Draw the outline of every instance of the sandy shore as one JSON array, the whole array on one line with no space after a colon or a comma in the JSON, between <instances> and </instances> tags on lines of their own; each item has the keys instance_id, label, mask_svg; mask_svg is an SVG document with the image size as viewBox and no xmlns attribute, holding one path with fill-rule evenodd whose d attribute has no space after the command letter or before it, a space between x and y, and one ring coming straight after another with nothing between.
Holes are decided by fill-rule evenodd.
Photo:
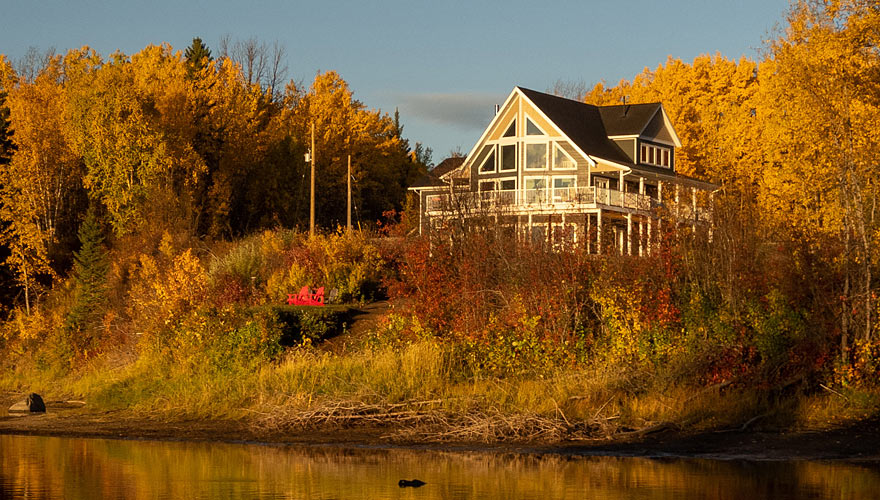
<instances>
[{"instance_id":1,"label":"sandy shore","mask_svg":"<svg viewBox=\"0 0 880 500\"><path fill-rule=\"evenodd\" d=\"M848 461L880 465L880 419L873 419L827 430L770 432L766 431L689 433L678 430L666 430L642 436L620 436L610 439L570 442L524 442L512 443L401 441L387 437L395 429L388 427L363 427L285 432L258 428L241 421L187 420L167 421L120 411L98 412L88 408L55 408L49 401L47 414L6 415L7 401L2 401L4 410L0 415L0 434L159 440L206 441L365 447L398 447L453 450L472 450L545 454L662 457L762 460L799 460Z\"/></svg>"}]
</instances>

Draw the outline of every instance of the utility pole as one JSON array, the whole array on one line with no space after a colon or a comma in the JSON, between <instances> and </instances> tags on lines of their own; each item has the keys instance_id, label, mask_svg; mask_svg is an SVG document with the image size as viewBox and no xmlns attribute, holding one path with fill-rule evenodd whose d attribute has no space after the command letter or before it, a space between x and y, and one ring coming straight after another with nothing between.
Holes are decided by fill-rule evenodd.
<instances>
[{"instance_id":1,"label":"utility pole","mask_svg":"<svg viewBox=\"0 0 880 500\"><path fill-rule=\"evenodd\" d=\"M315 229L315 153L315 125L313 120L311 127L311 146L310 157L311 169L310 192L310 237L314 237Z\"/></svg>"},{"instance_id":2,"label":"utility pole","mask_svg":"<svg viewBox=\"0 0 880 500\"><path fill-rule=\"evenodd\" d=\"M352 229L351 210L351 156L349 153L348 158L348 165L347 188L347 230L350 234Z\"/></svg>"}]
</instances>

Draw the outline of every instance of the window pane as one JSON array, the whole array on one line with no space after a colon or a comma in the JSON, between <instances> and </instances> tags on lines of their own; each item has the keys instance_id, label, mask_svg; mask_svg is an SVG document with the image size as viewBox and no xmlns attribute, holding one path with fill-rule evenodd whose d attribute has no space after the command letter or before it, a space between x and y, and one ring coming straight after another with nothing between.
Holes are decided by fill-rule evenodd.
<instances>
[{"instance_id":1,"label":"window pane","mask_svg":"<svg viewBox=\"0 0 880 500\"><path fill-rule=\"evenodd\" d=\"M503 190L515 190L516 188L516 180L514 179L507 179L509 180L504 180L500 181L500 189Z\"/></svg>"},{"instance_id":2,"label":"window pane","mask_svg":"<svg viewBox=\"0 0 880 500\"><path fill-rule=\"evenodd\" d=\"M509 126L508 128L503 135L503 137L514 137L516 134L516 121L514 120Z\"/></svg>"},{"instance_id":3,"label":"window pane","mask_svg":"<svg viewBox=\"0 0 880 500\"><path fill-rule=\"evenodd\" d=\"M526 134L529 135L544 135L541 131L531 120L527 118Z\"/></svg>"},{"instance_id":4,"label":"window pane","mask_svg":"<svg viewBox=\"0 0 880 500\"><path fill-rule=\"evenodd\" d=\"M516 170L516 145L502 145L501 148L501 161L500 170Z\"/></svg>"},{"instance_id":5,"label":"window pane","mask_svg":"<svg viewBox=\"0 0 880 500\"><path fill-rule=\"evenodd\" d=\"M493 181L482 181L484 182L480 182L480 191L494 191L495 189L495 182Z\"/></svg>"},{"instance_id":6,"label":"window pane","mask_svg":"<svg viewBox=\"0 0 880 500\"><path fill-rule=\"evenodd\" d=\"M542 169L546 168L547 145L543 143L538 144L526 144L526 168L531 169Z\"/></svg>"},{"instance_id":7,"label":"window pane","mask_svg":"<svg viewBox=\"0 0 880 500\"><path fill-rule=\"evenodd\" d=\"M642 163L646 163L648 161L647 154L647 146L643 145L642 144L640 149L641 153L641 157L640 155L641 161Z\"/></svg>"},{"instance_id":8,"label":"window pane","mask_svg":"<svg viewBox=\"0 0 880 500\"><path fill-rule=\"evenodd\" d=\"M574 186L574 178L554 178L554 188L565 188Z\"/></svg>"},{"instance_id":9,"label":"window pane","mask_svg":"<svg viewBox=\"0 0 880 500\"><path fill-rule=\"evenodd\" d=\"M663 150L663 160L662 165L666 167L670 166L669 156L670 154L669 150Z\"/></svg>"},{"instance_id":10,"label":"window pane","mask_svg":"<svg viewBox=\"0 0 880 500\"><path fill-rule=\"evenodd\" d=\"M527 178L525 181L525 186L527 190L538 189L543 189L545 186L545 179L541 178Z\"/></svg>"},{"instance_id":11,"label":"window pane","mask_svg":"<svg viewBox=\"0 0 880 500\"><path fill-rule=\"evenodd\" d=\"M495 155L493 150L489 155L481 166L479 170L481 172L495 172Z\"/></svg>"},{"instance_id":12,"label":"window pane","mask_svg":"<svg viewBox=\"0 0 880 500\"><path fill-rule=\"evenodd\" d=\"M569 169L577 167L575 163L560 146L557 145L555 149L555 161L554 168L559 169Z\"/></svg>"}]
</instances>

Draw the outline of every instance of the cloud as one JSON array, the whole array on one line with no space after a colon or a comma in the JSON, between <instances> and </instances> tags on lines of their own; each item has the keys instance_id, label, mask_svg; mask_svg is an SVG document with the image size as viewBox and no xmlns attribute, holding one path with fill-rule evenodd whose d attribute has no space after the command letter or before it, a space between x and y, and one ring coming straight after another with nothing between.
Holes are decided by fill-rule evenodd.
<instances>
[{"instance_id":1,"label":"cloud","mask_svg":"<svg viewBox=\"0 0 880 500\"><path fill-rule=\"evenodd\" d=\"M421 94L408 94L401 97L400 101L402 110L408 116L430 122L466 129L484 129L494 115L494 105L503 103L504 97L493 94L483 93L423 93Z\"/></svg>"}]
</instances>

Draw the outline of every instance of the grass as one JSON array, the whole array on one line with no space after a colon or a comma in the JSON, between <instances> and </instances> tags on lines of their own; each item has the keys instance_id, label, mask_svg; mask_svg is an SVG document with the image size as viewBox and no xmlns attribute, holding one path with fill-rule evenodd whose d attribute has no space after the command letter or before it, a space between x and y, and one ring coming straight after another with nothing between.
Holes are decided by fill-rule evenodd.
<instances>
[{"instance_id":1,"label":"grass","mask_svg":"<svg viewBox=\"0 0 880 500\"><path fill-rule=\"evenodd\" d=\"M0 377L0 389L5 391L42 392L49 399L85 399L94 411L115 410L170 420L188 419L249 420L255 425L283 428L329 425L390 424L408 436L484 440L528 438L545 439L606 436L665 423L691 431L750 428L821 428L877 414L880 407L880 394L872 392L823 392L773 399L764 391L726 386L703 388L675 384L637 372L611 367L596 367L517 377L460 379L453 371L449 350L432 341L420 341L397 348L367 346L341 355L310 348L289 349L282 359L248 370L187 373L175 367L143 359L113 370L96 364L87 370L55 379L40 370L23 370Z\"/></svg>"}]
</instances>

